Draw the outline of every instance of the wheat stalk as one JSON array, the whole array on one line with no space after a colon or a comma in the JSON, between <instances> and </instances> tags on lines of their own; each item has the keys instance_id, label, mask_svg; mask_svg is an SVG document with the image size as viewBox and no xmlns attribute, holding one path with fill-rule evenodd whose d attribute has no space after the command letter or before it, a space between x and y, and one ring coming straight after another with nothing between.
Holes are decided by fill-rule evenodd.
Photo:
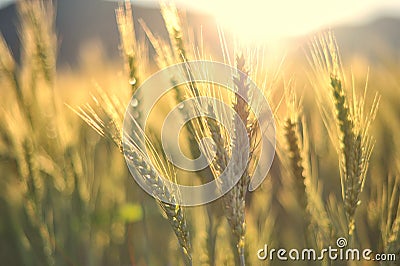
<instances>
[{"instance_id":1,"label":"wheat stalk","mask_svg":"<svg viewBox=\"0 0 400 266\"><path fill-rule=\"evenodd\" d=\"M98 97L93 97L95 104L95 109L88 104L77 109L71 108L76 113L99 134L111 140L126 157L136 170L138 175L148 186L152 188L153 195L167 199L171 204L160 201L157 201L167 218L178 240L183 252L186 263L192 265L190 236L183 208L178 203L179 191L172 191L162 180L157 171L161 171L164 175L169 176L172 180L173 173L168 172L159 154L152 147L151 155L156 161L156 166L160 169L155 169L151 161L140 148L136 140L137 134L133 136L128 135L127 143L123 143L122 138L122 126L123 106L118 98L108 96L107 93L99 89ZM146 144L153 147L149 140L146 138Z\"/></svg>"},{"instance_id":2,"label":"wheat stalk","mask_svg":"<svg viewBox=\"0 0 400 266\"><path fill-rule=\"evenodd\" d=\"M312 54L310 60L314 66L314 72L317 82L313 83L315 90L320 101L319 106L333 143L338 140L340 144L336 147L339 155L340 171L343 202L348 224L348 234L352 236L355 228L355 214L357 207L360 203L360 193L362 192L373 148L373 141L369 134L370 125L375 118L379 101L379 97L376 95L369 111L365 113L365 108L366 86L364 91L364 95L360 97L356 96L354 86L352 98L349 96L344 87L345 80L337 44L332 33L330 33L313 42ZM333 104L333 109L329 112L324 105L322 97L319 92L322 87L330 90L331 95L330 99ZM336 119L330 118L331 113ZM328 88L326 82L330 85Z\"/></svg>"},{"instance_id":3,"label":"wheat stalk","mask_svg":"<svg viewBox=\"0 0 400 266\"><path fill-rule=\"evenodd\" d=\"M311 133L308 129L303 110L304 106L302 97L298 100L295 89L295 81L291 77L288 82L284 82L284 99L286 103L286 113L282 122L278 121L282 128L283 137L279 138L278 147L277 151L281 153L281 157L289 170L289 174L293 179L293 193L304 222L303 230L305 243L309 246L313 245L318 248L322 248L330 243L331 239L331 224L320 192L318 186L318 171L312 168L313 164L313 151L310 146L311 138Z\"/></svg>"},{"instance_id":4,"label":"wheat stalk","mask_svg":"<svg viewBox=\"0 0 400 266\"><path fill-rule=\"evenodd\" d=\"M31 67L34 74L42 74L45 80L51 85L53 84L55 75L56 53L56 37L54 27L54 11L52 5L52 1L45 2L41 1L24 1L18 3L18 9L22 26L22 43L24 43L24 56L23 60Z\"/></svg>"},{"instance_id":5,"label":"wheat stalk","mask_svg":"<svg viewBox=\"0 0 400 266\"><path fill-rule=\"evenodd\" d=\"M301 150L299 142L298 131L298 122L291 119L287 118L284 125L285 135L288 146L289 155L291 168L295 181L296 185L297 197L299 199L300 205L304 212L306 211L307 207L307 200L305 180L306 178L304 173L303 160L301 153Z\"/></svg>"},{"instance_id":6,"label":"wheat stalk","mask_svg":"<svg viewBox=\"0 0 400 266\"><path fill-rule=\"evenodd\" d=\"M398 253L400 250L400 202L399 198L400 194L400 187L399 164L397 161L395 167L396 168L395 173L389 175L386 180L382 183L377 184L377 203L378 203L376 207L380 210L381 214L380 221L381 219L381 232L383 241L383 245L385 252L390 253Z\"/></svg>"},{"instance_id":7,"label":"wheat stalk","mask_svg":"<svg viewBox=\"0 0 400 266\"><path fill-rule=\"evenodd\" d=\"M138 149L132 141L129 146L124 146L124 151L130 162L134 165L137 172L147 185L152 188L152 194L166 199L172 204L159 201L157 201L167 218L179 242L186 260L187 264L192 265L190 234L188 228L186 219L183 208L177 203L177 198L178 194L176 192L171 192L171 190L164 182L147 158Z\"/></svg>"},{"instance_id":8,"label":"wheat stalk","mask_svg":"<svg viewBox=\"0 0 400 266\"><path fill-rule=\"evenodd\" d=\"M238 155L239 161L235 162L235 167L239 169L245 169L237 184L224 196L225 213L233 235L233 239L236 246L241 265L245 265L245 234L246 230L245 215L245 196L250 179L248 169L248 160L251 158L246 158L247 153ZM248 127L250 111L249 107L247 103L248 99L244 99L237 95L248 96L249 86L247 82L248 76L245 66L245 61L243 55L237 57L237 61L238 77L234 77L234 84L238 92L235 96L235 101L233 105L234 110L238 115L234 117L233 125L235 132L235 136L232 140L232 146L236 146L238 151L243 151L245 146L243 138L250 138L252 133L250 127ZM243 122L247 130L243 133L240 126ZM221 163L225 163L223 160Z\"/></svg>"},{"instance_id":9,"label":"wheat stalk","mask_svg":"<svg viewBox=\"0 0 400 266\"><path fill-rule=\"evenodd\" d=\"M26 97L24 94L20 80L19 71L8 47L2 35L0 33L0 77L3 78L5 77L14 90L16 95L16 99L19 107L26 117L31 127L33 127L33 122L32 113L29 106L28 106Z\"/></svg>"},{"instance_id":10,"label":"wheat stalk","mask_svg":"<svg viewBox=\"0 0 400 266\"><path fill-rule=\"evenodd\" d=\"M187 52L185 47L185 43L183 37L182 23L181 23L177 8L173 2L161 1L160 3L161 13L164 20L165 25L166 25L172 47L174 52L175 58L179 62L185 62L187 59Z\"/></svg>"}]
</instances>

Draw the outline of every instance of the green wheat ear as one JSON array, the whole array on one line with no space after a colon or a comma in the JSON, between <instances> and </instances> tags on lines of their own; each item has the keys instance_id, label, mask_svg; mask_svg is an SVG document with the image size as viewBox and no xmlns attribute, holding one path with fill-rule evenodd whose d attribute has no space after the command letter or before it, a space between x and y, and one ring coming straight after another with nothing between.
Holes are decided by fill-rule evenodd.
<instances>
[{"instance_id":1,"label":"green wheat ear","mask_svg":"<svg viewBox=\"0 0 400 266\"><path fill-rule=\"evenodd\" d=\"M360 193L362 192L373 148L373 141L369 133L369 129L371 124L375 118L379 102L379 98L376 94L370 108L367 112L365 107L366 87L363 96L359 97L355 94L355 89L350 90L345 88L345 76L343 71L338 48L336 41L332 33L321 37L314 42L310 61L314 67L315 81L313 84L319 101L318 103L333 144L340 143L336 146L339 157L342 197L347 220L348 234L352 236L355 229L355 213L357 208L360 203ZM324 105L326 100L320 93L321 88L328 89L330 93L331 97L329 97L332 107L330 112ZM353 91L353 95L349 95L349 91Z\"/></svg>"},{"instance_id":2,"label":"green wheat ear","mask_svg":"<svg viewBox=\"0 0 400 266\"><path fill-rule=\"evenodd\" d=\"M361 140L360 135L356 136L354 132L354 124L351 117L344 91L340 80L336 77L332 76L331 79L332 90L336 112L336 117L339 129L341 133L340 138L341 144L342 162L343 166L342 169L343 173L342 178L342 194L345 206L345 209L348 221L348 228L350 236L353 232L355 227L354 217L356 208L359 204L359 195L361 191L364 178L361 173L362 169L361 160L362 160L361 147Z\"/></svg>"}]
</instances>

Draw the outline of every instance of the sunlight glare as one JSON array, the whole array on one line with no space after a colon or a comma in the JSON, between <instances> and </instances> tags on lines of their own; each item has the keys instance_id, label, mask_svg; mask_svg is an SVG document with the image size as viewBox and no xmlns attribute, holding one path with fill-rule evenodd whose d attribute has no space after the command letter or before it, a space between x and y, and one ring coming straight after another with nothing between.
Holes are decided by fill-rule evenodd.
<instances>
[{"instance_id":1,"label":"sunlight glare","mask_svg":"<svg viewBox=\"0 0 400 266\"><path fill-rule=\"evenodd\" d=\"M372 0L356 1L338 0L334 1L304 0L299 1L295 0L248 0L244 1L226 0L205 0L193 2L187 1L188 5L214 15L218 22L222 27L231 31L243 39L248 39L254 41L263 41L285 37L304 34L322 27L328 27L345 22L362 19L369 15L377 6L380 1Z\"/></svg>"}]
</instances>

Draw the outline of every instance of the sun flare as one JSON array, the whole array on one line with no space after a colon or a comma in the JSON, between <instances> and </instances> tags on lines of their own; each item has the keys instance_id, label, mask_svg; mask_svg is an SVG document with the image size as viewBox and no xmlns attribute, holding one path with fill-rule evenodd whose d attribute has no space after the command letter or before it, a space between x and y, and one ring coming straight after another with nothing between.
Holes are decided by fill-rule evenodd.
<instances>
[{"instance_id":1,"label":"sun flare","mask_svg":"<svg viewBox=\"0 0 400 266\"><path fill-rule=\"evenodd\" d=\"M267 0L248 0L244 1L228 0L205 0L201 1L178 1L189 7L212 14L223 28L230 30L242 38L254 41L265 41L284 37L300 35L325 27L329 27L348 22L356 22L362 20L377 11L377 7L380 1L372 0L358 1L360 0L350 1L343 0L331 1L307 0L300 1L288 0L275 1ZM386 2L389 6L394 1L390 0Z\"/></svg>"}]
</instances>

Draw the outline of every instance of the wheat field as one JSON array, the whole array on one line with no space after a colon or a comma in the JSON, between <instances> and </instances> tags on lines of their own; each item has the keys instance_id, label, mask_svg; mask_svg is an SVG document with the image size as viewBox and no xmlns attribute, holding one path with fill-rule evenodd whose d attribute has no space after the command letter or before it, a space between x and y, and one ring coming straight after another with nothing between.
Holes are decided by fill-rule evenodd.
<instances>
[{"instance_id":1,"label":"wheat field","mask_svg":"<svg viewBox=\"0 0 400 266\"><path fill-rule=\"evenodd\" d=\"M368 70L368 61L341 58L340 45L331 31L318 33L307 41L302 58L286 57L271 63L268 51L236 41L231 44L220 30L220 53L213 55L214 47L207 47L207 41L193 35L181 12L171 3L161 4L160 9L169 37L165 39L153 33L144 20L134 25L131 5L125 1L115 12L120 41L121 62L110 62L94 49L87 49L83 62L76 71L57 70L57 37L54 22L54 6L46 1L19 1L18 5L21 44L21 62L16 62L4 39L0 39L0 265L306 265L396 265L396 261L333 261L326 258L319 260L284 261L258 258L257 252L266 245L271 248L320 250L329 246L337 247L339 237L347 240L346 247L371 250L373 254L394 254L398 264L400 260L400 143L396 132L400 132L400 96L399 61ZM196 83L177 85L159 101L144 133L147 137L141 144L134 135L126 142L123 137L125 111L128 105L134 106L134 120L142 120L141 102L150 96L144 93L132 102L131 97L152 74L173 64L186 63L194 60L216 60L240 70L233 80L235 89L243 98L216 85ZM194 119L187 123L178 138L188 157L196 158L201 151L198 144L201 138L208 137L216 143L215 157L207 168L194 173L189 173L171 164L163 151L160 134L161 123L173 106L198 95L218 97L238 114L229 126L212 119ZM211 203L193 207L184 206L179 200L180 194L164 183L157 173L161 172L171 180L182 182L189 179L194 184L217 179L228 165L234 149L244 149L243 139L229 136L229 130L240 132L239 122L245 125L242 132L249 142L249 155L245 162L235 161L235 166L243 165L244 171L228 193ZM261 164L259 142L262 135L256 112L245 101L253 96L249 93L249 77L262 90L271 108L276 129L276 146L274 160L264 182L253 193L247 190L257 164ZM147 194L133 179L125 161L128 156L136 176L170 201L163 202ZM135 30L140 27L146 34L146 38L136 39ZM207 108L219 116L218 105L211 103Z\"/></svg>"}]
</instances>

